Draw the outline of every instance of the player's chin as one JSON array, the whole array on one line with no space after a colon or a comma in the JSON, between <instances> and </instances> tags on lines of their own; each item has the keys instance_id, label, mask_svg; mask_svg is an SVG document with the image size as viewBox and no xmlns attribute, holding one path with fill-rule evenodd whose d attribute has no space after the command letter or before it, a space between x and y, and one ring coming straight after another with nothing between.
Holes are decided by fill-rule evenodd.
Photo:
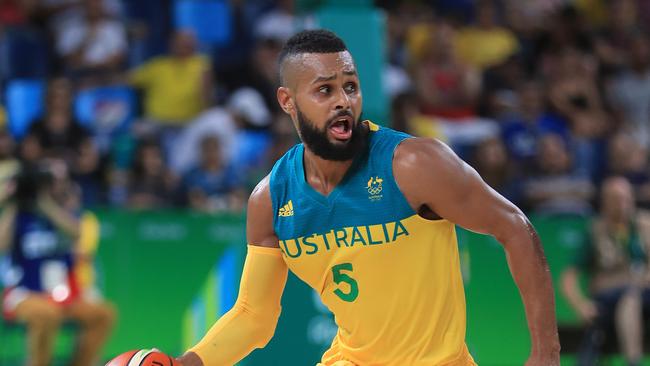
<instances>
[{"instance_id":1,"label":"player's chin","mask_svg":"<svg viewBox=\"0 0 650 366\"><path fill-rule=\"evenodd\" d=\"M331 145L335 147L344 147L348 145L350 143L351 139L352 138L344 139L340 139L332 138L330 139L329 140Z\"/></svg>"}]
</instances>

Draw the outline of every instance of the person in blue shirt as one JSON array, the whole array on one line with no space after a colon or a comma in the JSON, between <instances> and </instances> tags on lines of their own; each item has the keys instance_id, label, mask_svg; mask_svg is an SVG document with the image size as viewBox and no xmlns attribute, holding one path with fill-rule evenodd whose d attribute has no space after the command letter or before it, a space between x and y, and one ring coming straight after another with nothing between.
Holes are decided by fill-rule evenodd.
<instances>
[{"instance_id":1,"label":"person in blue shirt","mask_svg":"<svg viewBox=\"0 0 650 366\"><path fill-rule=\"evenodd\" d=\"M114 323L115 314L112 306L96 299L86 298L80 288L75 272L76 243L80 233L79 221L75 213L79 192L72 189L65 163L58 161L47 161L35 165L23 164L13 185L15 189L5 204L0 219L0 253L7 250L10 263L8 273L3 273L5 291L2 298L3 314L8 320L25 324L27 328L27 350L29 366L50 366L55 338L59 327L65 321L74 321L80 328L72 365L90 365L98 361L99 353Z\"/></svg>"},{"instance_id":2,"label":"person in blue shirt","mask_svg":"<svg viewBox=\"0 0 650 366\"><path fill-rule=\"evenodd\" d=\"M191 208L201 211L211 212L228 209L242 209L245 197L239 193L239 180L235 169L222 158L219 137L212 135L208 135L201 140L200 149L200 160L199 164L187 172L183 178L183 193Z\"/></svg>"}]
</instances>

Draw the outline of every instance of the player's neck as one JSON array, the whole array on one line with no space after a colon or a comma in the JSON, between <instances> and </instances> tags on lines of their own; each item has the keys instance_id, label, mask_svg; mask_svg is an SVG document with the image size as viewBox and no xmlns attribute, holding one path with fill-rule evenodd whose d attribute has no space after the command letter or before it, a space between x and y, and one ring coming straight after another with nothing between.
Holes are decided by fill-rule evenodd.
<instances>
[{"instance_id":1,"label":"player's neck","mask_svg":"<svg viewBox=\"0 0 650 366\"><path fill-rule=\"evenodd\" d=\"M308 184L317 191L324 195L329 195L341 181L352 164L354 160L339 161L327 160L319 157L308 149L304 149L304 163L305 179Z\"/></svg>"}]
</instances>

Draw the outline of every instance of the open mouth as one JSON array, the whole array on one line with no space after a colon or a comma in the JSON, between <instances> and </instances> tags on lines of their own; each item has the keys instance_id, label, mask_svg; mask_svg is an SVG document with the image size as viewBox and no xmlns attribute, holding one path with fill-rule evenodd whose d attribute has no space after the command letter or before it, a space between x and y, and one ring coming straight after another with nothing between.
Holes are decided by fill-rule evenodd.
<instances>
[{"instance_id":1,"label":"open mouth","mask_svg":"<svg viewBox=\"0 0 650 366\"><path fill-rule=\"evenodd\" d=\"M343 116L345 117L340 117L335 120L330 124L329 129L334 138L338 140L344 141L350 139L352 134L352 125L353 121L352 117L348 116Z\"/></svg>"}]
</instances>

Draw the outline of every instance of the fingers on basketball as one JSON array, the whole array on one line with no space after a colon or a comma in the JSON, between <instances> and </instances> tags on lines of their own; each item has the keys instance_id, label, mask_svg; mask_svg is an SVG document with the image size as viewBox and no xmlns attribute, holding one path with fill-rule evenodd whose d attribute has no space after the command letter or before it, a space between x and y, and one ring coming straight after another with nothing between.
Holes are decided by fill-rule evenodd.
<instances>
[{"instance_id":1,"label":"fingers on basketball","mask_svg":"<svg viewBox=\"0 0 650 366\"><path fill-rule=\"evenodd\" d=\"M119 355L107 363L106 366L181 366L175 359L155 349L145 349L141 350L135 350L123 353L124 354Z\"/></svg>"}]
</instances>

